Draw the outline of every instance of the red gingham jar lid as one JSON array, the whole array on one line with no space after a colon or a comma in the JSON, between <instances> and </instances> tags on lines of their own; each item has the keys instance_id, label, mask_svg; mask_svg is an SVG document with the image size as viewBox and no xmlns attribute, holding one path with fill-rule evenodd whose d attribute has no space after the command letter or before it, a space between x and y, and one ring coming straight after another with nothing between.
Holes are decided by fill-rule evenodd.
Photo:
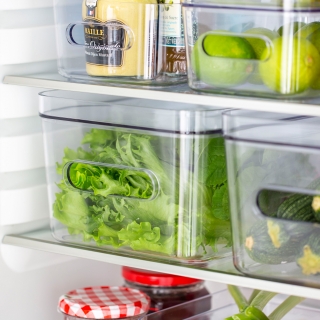
<instances>
[{"instance_id":1,"label":"red gingham jar lid","mask_svg":"<svg viewBox=\"0 0 320 320\"><path fill-rule=\"evenodd\" d=\"M145 313L149 310L150 302L150 298L145 294L138 290L124 287L116 287L103 286L99 287L90 287L73 290L60 297L58 307L61 312L71 316L87 319L119 319L136 316Z\"/></svg>"}]
</instances>

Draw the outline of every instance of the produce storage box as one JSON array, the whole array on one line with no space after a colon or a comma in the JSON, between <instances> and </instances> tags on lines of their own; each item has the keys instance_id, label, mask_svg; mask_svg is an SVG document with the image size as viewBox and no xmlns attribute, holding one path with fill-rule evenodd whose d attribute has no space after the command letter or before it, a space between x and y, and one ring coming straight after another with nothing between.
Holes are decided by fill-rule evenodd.
<instances>
[{"instance_id":1,"label":"produce storage box","mask_svg":"<svg viewBox=\"0 0 320 320\"><path fill-rule=\"evenodd\" d=\"M291 283L319 286L320 260L320 207L319 203L320 187L320 119L316 117L300 116L262 112L242 111L231 111L224 114L223 122L226 146L229 192L233 239L234 261L236 268L246 274L261 278L270 279Z\"/></svg>"},{"instance_id":2,"label":"produce storage box","mask_svg":"<svg viewBox=\"0 0 320 320\"><path fill-rule=\"evenodd\" d=\"M43 121L47 175L48 180L52 231L55 238L60 241L86 246L94 246L109 252L117 252L131 256L169 259L190 263L199 263L215 258L220 258L229 254L231 242L224 142L221 132L221 110L202 106L137 99L122 99L110 96L70 92L53 91L40 94L40 115Z\"/></svg>"},{"instance_id":3,"label":"produce storage box","mask_svg":"<svg viewBox=\"0 0 320 320\"><path fill-rule=\"evenodd\" d=\"M320 26L320 9L319 2L299 1L279 1L249 0L244 2L230 0L226 1L216 1L198 0L194 1L184 1L184 18L186 25L186 43L188 62L188 78L190 87L196 90L216 93L245 95L261 97L280 98L302 98L319 95L320 83L320 46L319 42Z\"/></svg>"},{"instance_id":4,"label":"produce storage box","mask_svg":"<svg viewBox=\"0 0 320 320\"><path fill-rule=\"evenodd\" d=\"M58 53L58 69L60 74L72 80L89 83L148 86L165 86L187 82L187 67L182 14L182 6L179 2L166 0L161 4L154 0L143 0L139 1L131 0L55 0L54 4Z\"/></svg>"},{"instance_id":5,"label":"produce storage box","mask_svg":"<svg viewBox=\"0 0 320 320\"><path fill-rule=\"evenodd\" d=\"M182 303L178 305L155 312L148 315L144 320L184 320L194 316L202 314L208 311L225 305L225 302L216 295L214 294L209 294L205 296L191 301ZM225 293L224 290L220 296L222 299Z\"/></svg>"},{"instance_id":6,"label":"produce storage box","mask_svg":"<svg viewBox=\"0 0 320 320\"><path fill-rule=\"evenodd\" d=\"M233 320L230 317L236 314L239 314L239 309L228 290L225 290L220 292L215 293L210 296L211 300L211 310L185 319L190 320ZM273 318L271 319L292 320L306 320L315 319L319 318L320 314L319 309L310 307L300 304L298 304L286 314L281 318ZM286 296L280 296L272 299L263 309L263 312L268 316L283 302ZM242 319L259 319L254 315L251 317L247 317ZM160 320L160 318L153 318L152 319L150 315L150 320ZM249 290L245 290L247 294L250 290ZM250 293L246 295L250 298ZM172 320L176 318L166 318ZM179 316L176 320L180 320ZM314 300L307 300L310 301L316 301Z\"/></svg>"}]
</instances>

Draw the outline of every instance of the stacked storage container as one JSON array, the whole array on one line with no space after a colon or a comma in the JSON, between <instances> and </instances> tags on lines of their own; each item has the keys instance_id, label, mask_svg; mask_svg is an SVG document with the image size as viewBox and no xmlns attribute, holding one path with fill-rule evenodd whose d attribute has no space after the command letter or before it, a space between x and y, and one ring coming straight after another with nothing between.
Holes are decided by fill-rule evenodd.
<instances>
[{"instance_id":1,"label":"stacked storage container","mask_svg":"<svg viewBox=\"0 0 320 320\"><path fill-rule=\"evenodd\" d=\"M169 103L138 99L124 99L109 96L58 91L41 93L40 100L40 114L42 118L45 137L47 173L48 178L52 233L60 241L91 246L98 246L106 251L154 259L166 259L180 261L186 263L203 263L214 258L221 258L231 253L231 235L229 217L226 169L224 143L221 130L221 116L222 110L196 105Z\"/></svg>"},{"instance_id":2,"label":"stacked storage container","mask_svg":"<svg viewBox=\"0 0 320 320\"><path fill-rule=\"evenodd\" d=\"M218 93L277 98L300 98L318 96L320 87L318 77L320 70L320 48L318 43L320 12L318 2L293 0L278 0L262 1L250 0L245 2L232 0L224 1L215 0L211 1L204 0L186 1L184 3L184 14L186 26L186 42L188 62L188 77L190 87L196 90Z\"/></svg>"},{"instance_id":3,"label":"stacked storage container","mask_svg":"<svg viewBox=\"0 0 320 320\"><path fill-rule=\"evenodd\" d=\"M319 286L320 261L319 232L319 191L320 187L319 118L315 117L245 111L227 111L224 116L224 121L230 194L230 199L233 234L234 258L235 266L244 273L262 278L301 284Z\"/></svg>"}]
</instances>

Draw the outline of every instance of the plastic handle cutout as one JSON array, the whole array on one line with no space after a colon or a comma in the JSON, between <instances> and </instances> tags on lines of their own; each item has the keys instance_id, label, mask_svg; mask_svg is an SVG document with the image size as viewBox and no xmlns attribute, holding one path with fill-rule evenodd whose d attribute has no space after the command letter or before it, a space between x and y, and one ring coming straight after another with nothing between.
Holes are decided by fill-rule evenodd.
<instances>
[{"instance_id":1,"label":"plastic handle cutout","mask_svg":"<svg viewBox=\"0 0 320 320\"><path fill-rule=\"evenodd\" d=\"M239 60L253 60L262 62L266 61L270 58L272 50L273 45L271 40L266 36L257 34L243 33L238 33L223 31L210 31L203 35L202 45L202 49L205 54L213 58L218 58ZM252 47L251 43L255 43L256 47L262 48L263 52L262 56L257 57ZM231 48L236 48L234 50Z\"/></svg>"},{"instance_id":2,"label":"plastic handle cutout","mask_svg":"<svg viewBox=\"0 0 320 320\"><path fill-rule=\"evenodd\" d=\"M293 221L315 223L320 222L320 190L310 190L294 188L275 188L269 187L265 189L262 189L257 193L256 202L258 209L258 213L270 218Z\"/></svg>"},{"instance_id":3,"label":"plastic handle cutout","mask_svg":"<svg viewBox=\"0 0 320 320\"><path fill-rule=\"evenodd\" d=\"M65 164L63 172L63 179L67 187L72 190L90 193L96 195L101 195L102 197L113 196L125 198L144 200L153 200L158 194L160 189L158 180L154 173L150 170L131 167L112 164L92 162L88 161L76 160Z\"/></svg>"},{"instance_id":4,"label":"plastic handle cutout","mask_svg":"<svg viewBox=\"0 0 320 320\"><path fill-rule=\"evenodd\" d=\"M134 34L131 28L118 22L109 21L105 23L100 23L88 21L86 22L82 22L72 23L67 26L66 31L66 37L68 42L72 45L85 47L89 49L94 50L98 52L109 51L124 51L129 50L132 46L134 42Z\"/></svg>"}]
</instances>

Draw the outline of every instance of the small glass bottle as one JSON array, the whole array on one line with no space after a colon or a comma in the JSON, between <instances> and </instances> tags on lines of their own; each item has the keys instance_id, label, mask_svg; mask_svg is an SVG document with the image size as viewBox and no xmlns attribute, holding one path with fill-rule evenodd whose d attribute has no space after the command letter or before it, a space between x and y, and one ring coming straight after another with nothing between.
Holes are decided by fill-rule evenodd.
<instances>
[{"instance_id":1,"label":"small glass bottle","mask_svg":"<svg viewBox=\"0 0 320 320\"><path fill-rule=\"evenodd\" d=\"M184 36L184 29L182 11L182 6L179 0L161 0L160 3L161 3L159 11L160 27L160 42L159 47L162 55L161 60L161 72L169 76L182 75L186 75L187 73L186 52Z\"/></svg>"},{"instance_id":2,"label":"small glass bottle","mask_svg":"<svg viewBox=\"0 0 320 320\"><path fill-rule=\"evenodd\" d=\"M63 320L96 319L115 319L138 320L142 320L148 312L150 304L150 298L142 292L138 290L125 287L116 287L102 286L100 287L90 287L73 290L60 297L58 305L58 310L63 316Z\"/></svg>"},{"instance_id":3,"label":"small glass bottle","mask_svg":"<svg viewBox=\"0 0 320 320\"><path fill-rule=\"evenodd\" d=\"M125 286L134 289L136 289L145 293L150 297L151 301L149 310L149 314L199 298L209 295L209 291L205 288L204 281L200 280L173 275L135 269L127 267L122 267L122 275L125 280ZM193 304L193 307L187 306L180 310L179 318L184 319L201 313L211 309L211 297L207 299L201 300L201 302Z\"/></svg>"}]
</instances>

